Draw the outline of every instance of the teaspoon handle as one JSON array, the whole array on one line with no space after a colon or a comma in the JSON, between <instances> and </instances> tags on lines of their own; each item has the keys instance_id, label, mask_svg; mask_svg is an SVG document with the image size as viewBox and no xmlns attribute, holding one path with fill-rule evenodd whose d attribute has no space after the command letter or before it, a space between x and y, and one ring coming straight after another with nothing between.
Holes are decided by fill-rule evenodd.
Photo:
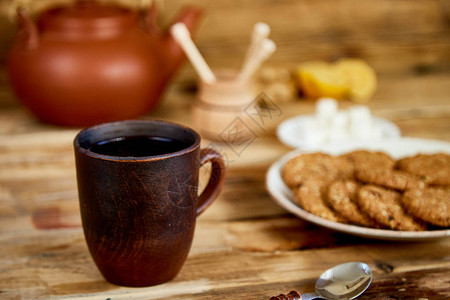
<instances>
[{"instance_id":1,"label":"teaspoon handle","mask_svg":"<svg viewBox=\"0 0 450 300\"><path fill-rule=\"evenodd\" d=\"M323 299L318 294L314 293L309 293L301 295L300 293L294 290L285 295L286 294L281 294L277 296L271 297L270 300L306 300L319 299Z\"/></svg>"},{"instance_id":2,"label":"teaspoon handle","mask_svg":"<svg viewBox=\"0 0 450 300\"><path fill-rule=\"evenodd\" d=\"M314 293L307 293L302 295L302 300L306 300L319 299L326 299L324 298L323 298L316 293L312 292Z\"/></svg>"}]
</instances>

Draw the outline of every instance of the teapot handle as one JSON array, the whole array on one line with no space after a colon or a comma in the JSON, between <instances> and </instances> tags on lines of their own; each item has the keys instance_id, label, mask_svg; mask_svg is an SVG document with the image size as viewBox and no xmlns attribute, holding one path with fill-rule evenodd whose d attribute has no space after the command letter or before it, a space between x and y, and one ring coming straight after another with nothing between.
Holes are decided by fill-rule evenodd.
<instances>
[{"instance_id":1,"label":"teapot handle","mask_svg":"<svg viewBox=\"0 0 450 300\"><path fill-rule=\"evenodd\" d=\"M151 36L153 37L157 37L161 35L161 30L157 24L158 12L158 8L156 2L157 1L152 1L151 5L148 7L146 12L144 12L143 20L144 26L145 31Z\"/></svg>"},{"instance_id":2,"label":"teapot handle","mask_svg":"<svg viewBox=\"0 0 450 300\"><path fill-rule=\"evenodd\" d=\"M23 7L18 7L17 10L17 14L20 24L22 33L24 36L24 44L26 49L31 50L36 48L39 44L39 32L37 26L28 13Z\"/></svg>"},{"instance_id":3,"label":"teapot handle","mask_svg":"<svg viewBox=\"0 0 450 300\"><path fill-rule=\"evenodd\" d=\"M150 36L155 37L162 37L165 35L170 35L170 31L163 32L163 30L158 26L157 21L159 13L159 9L157 1L152 1L151 5L148 8L144 13L143 20L145 30ZM202 14L202 10L196 7L192 6L185 6L178 14L175 18L171 23L174 24L178 22L183 22L191 33L196 25Z\"/></svg>"}]
</instances>

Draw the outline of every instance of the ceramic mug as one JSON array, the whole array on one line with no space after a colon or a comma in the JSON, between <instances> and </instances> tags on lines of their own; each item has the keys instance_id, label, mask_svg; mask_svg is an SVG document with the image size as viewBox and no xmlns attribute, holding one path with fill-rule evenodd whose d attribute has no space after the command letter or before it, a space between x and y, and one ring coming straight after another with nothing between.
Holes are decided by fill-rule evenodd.
<instances>
[{"instance_id":1,"label":"ceramic mug","mask_svg":"<svg viewBox=\"0 0 450 300\"><path fill-rule=\"evenodd\" d=\"M166 282L174 278L182 267L188 255L193 238L196 219L217 197L223 185L225 172L223 159L219 154L211 149L200 149L200 135L191 129L177 124L162 121L145 120L141 121L124 121L107 123L85 129L78 133L74 141L77 177L80 206L83 228L88 247L92 257L103 276L112 283L125 286L150 286ZM198 196L199 167L210 161L212 166L209 182L203 192ZM151 140L146 142L141 139L156 138L156 144ZM120 153L125 149L131 153Z\"/></svg>"}]
</instances>

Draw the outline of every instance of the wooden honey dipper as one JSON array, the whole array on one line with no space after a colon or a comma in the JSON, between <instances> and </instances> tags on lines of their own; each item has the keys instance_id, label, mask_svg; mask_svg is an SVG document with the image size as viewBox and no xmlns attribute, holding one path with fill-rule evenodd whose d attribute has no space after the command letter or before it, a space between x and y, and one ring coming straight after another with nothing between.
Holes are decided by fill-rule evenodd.
<instances>
[{"instance_id":1,"label":"wooden honey dipper","mask_svg":"<svg viewBox=\"0 0 450 300\"><path fill-rule=\"evenodd\" d=\"M261 22L259 22L254 25L253 30L251 36L251 42L245 57L242 69L244 69L246 64L248 64L251 57L254 56L256 50L260 48L264 40L269 36L271 29L269 25L265 23Z\"/></svg>"},{"instance_id":2,"label":"wooden honey dipper","mask_svg":"<svg viewBox=\"0 0 450 300\"><path fill-rule=\"evenodd\" d=\"M171 28L171 33L174 38L182 48L188 57L192 64L194 68L197 72L202 80L207 83L211 84L216 82L216 78L214 74L206 62L196 46L192 40L189 32L185 24L181 23L175 23Z\"/></svg>"},{"instance_id":3,"label":"wooden honey dipper","mask_svg":"<svg viewBox=\"0 0 450 300\"><path fill-rule=\"evenodd\" d=\"M252 34L250 47L249 48L242 67L236 79L238 82L242 82L246 81L255 73L262 63L266 60L275 52L276 48L276 44L271 40L267 38L270 32L270 27L265 23L260 22L260 23L255 24Z\"/></svg>"}]
</instances>

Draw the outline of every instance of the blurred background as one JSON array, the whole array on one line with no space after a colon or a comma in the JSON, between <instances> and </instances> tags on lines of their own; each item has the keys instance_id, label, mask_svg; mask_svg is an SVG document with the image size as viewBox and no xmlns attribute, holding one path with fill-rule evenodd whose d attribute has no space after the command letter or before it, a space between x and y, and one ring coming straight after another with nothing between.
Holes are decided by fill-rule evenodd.
<instances>
[{"instance_id":1,"label":"blurred background","mask_svg":"<svg viewBox=\"0 0 450 300\"><path fill-rule=\"evenodd\" d=\"M244 55L252 27L256 22L263 21L271 25L274 39L279 48L273 60L277 62L290 63L305 60L329 58L340 56L356 55L368 60L381 73L414 72L418 69L448 70L450 62L449 43L450 2L445 0L381 0L377 1L363 0L284 0L277 1L261 0L229 0L211 1L203 0L191 1L170 0L157 2L162 8L162 21L171 19L182 5L189 4L196 4L205 10L205 17L197 35L196 42L206 57L220 67L235 63L234 55ZM2 0L0 4L1 54L3 65L8 46L11 42L16 27L14 6L22 5L32 12L36 13L56 4L70 3L70 0ZM150 1L126 0L100 0L105 3L118 2L133 8L148 5Z\"/></svg>"},{"instance_id":2,"label":"blurred background","mask_svg":"<svg viewBox=\"0 0 450 300\"><path fill-rule=\"evenodd\" d=\"M161 23L168 22L184 4L194 4L203 8L205 15L195 40L207 60L211 62L213 68L234 65L239 61L234 57L244 55L248 45L250 33L254 24L261 21L268 23L272 28L271 36L278 46L277 52L272 59L272 63L292 64L315 59L333 59L343 56L356 56L365 59L381 74L443 72L448 71L450 66L450 2L445 0L380 0L376 1L364 0L225 0L215 1L199 0L195 1L168 0L156 2L162 7ZM54 5L73 2L69 0L0 0L0 25L1 31L0 50L1 64L5 64L5 55L15 33L16 26L15 7L21 5L34 14ZM100 0L106 3L119 3L134 8L148 5L150 1L126 0Z\"/></svg>"},{"instance_id":3,"label":"blurred background","mask_svg":"<svg viewBox=\"0 0 450 300\"><path fill-rule=\"evenodd\" d=\"M195 1L167 0L157 2L161 8L160 24L167 26L183 5L193 4L204 9L204 17L199 26L195 39L196 44L213 70L225 67L240 67L248 47L250 34L254 24L258 22L265 22L271 26L271 37L277 45L277 51L265 65L294 71L299 64L313 60L331 61L344 57L362 58L375 70L378 80L378 87L370 105L372 109L380 109L382 114L383 99L388 94L391 99L394 93L403 98L410 98L411 103L425 103L427 97L437 98L436 103L448 104L448 96L442 92L444 87L450 85L450 1L442 0L380 0L376 1L364 0L228 0L213 1L201 0ZM5 68L7 52L16 32L17 22L15 15L15 8L21 5L34 15L56 4L67 4L71 0L0 0L0 79L2 88L0 98L2 109L22 109L18 104L11 90L7 88L7 78ZM197 76L191 64L186 62L175 78L165 98L174 90L194 94ZM120 3L135 9L149 5L150 1L121 0ZM442 114L447 113L445 106L438 111ZM394 115L385 115L384 117L396 119ZM101 0L110 4L113 0ZM406 81L407 89L402 87Z\"/></svg>"}]
</instances>

